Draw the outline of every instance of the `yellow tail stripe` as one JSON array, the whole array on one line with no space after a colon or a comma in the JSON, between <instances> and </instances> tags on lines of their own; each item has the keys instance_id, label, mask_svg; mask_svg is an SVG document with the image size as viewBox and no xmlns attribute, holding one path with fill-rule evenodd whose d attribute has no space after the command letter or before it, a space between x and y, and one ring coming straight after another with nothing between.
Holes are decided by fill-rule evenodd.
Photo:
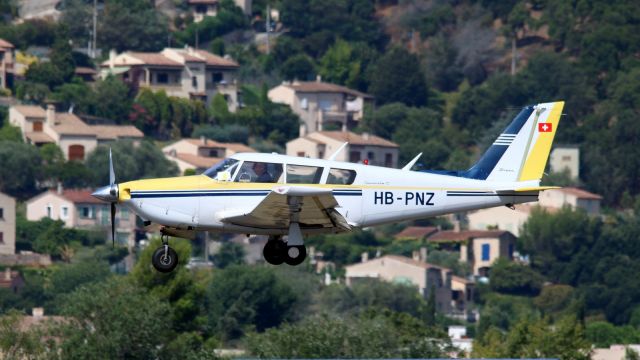
<instances>
[{"instance_id":1,"label":"yellow tail stripe","mask_svg":"<svg viewBox=\"0 0 640 360\"><path fill-rule=\"evenodd\" d=\"M536 141L530 154L526 160L520 176L519 181L536 180L541 179L543 173L547 162L554 137L557 130L564 103L563 101L554 103L550 114L545 122L552 124L552 131L547 133L539 133ZM538 131L537 123L532 131Z\"/></svg>"}]
</instances>

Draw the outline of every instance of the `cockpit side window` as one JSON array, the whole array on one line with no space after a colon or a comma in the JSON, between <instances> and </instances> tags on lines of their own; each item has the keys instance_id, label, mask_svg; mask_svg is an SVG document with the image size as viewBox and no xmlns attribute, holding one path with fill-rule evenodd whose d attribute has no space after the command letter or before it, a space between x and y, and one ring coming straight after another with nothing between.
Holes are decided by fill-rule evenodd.
<instances>
[{"instance_id":1,"label":"cockpit side window","mask_svg":"<svg viewBox=\"0 0 640 360\"><path fill-rule=\"evenodd\" d=\"M353 183L357 174L354 170L344 169L331 168L328 175L326 184L334 184L349 185Z\"/></svg>"},{"instance_id":2,"label":"cockpit side window","mask_svg":"<svg viewBox=\"0 0 640 360\"><path fill-rule=\"evenodd\" d=\"M308 166L297 165L287 164L287 175L286 179L287 183L312 184L319 184L323 169L322 167Z\"/></svg>"},{"instance_id":3,"label":"cockpit side window","mask_svg":"<svg viewBox=\"0 0 640 360\"><path fill-rule=\"evenodd\" d=\"M283 176L283 169L282 164L274 163L259 162L245 161L242 165L235 178L235 182L267 183L281 183Z\"/></svg>"},{"instance_id":4,"label":"cockpit side window","mask_svg":"<svg viewBox=\"0 0 640 360\"><path fill-rule=\"evenodd\" d=\"M237 166L239 162L237 159L228 158L221 161L215 165L204 172L204 175L208 176L215 180L226 181L230 181Z\"/></svg>"}]
</instances>

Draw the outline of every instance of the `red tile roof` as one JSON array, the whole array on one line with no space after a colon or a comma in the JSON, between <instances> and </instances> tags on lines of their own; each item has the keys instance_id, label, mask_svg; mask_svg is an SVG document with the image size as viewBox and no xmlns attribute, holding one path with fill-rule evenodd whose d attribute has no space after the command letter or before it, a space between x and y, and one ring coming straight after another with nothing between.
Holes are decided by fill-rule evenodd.
<instances>
[{"instance_id":1,"label":"red tile roof","mask_svg":"<svg viewBox=\"0 0 640 360\"><path fill-rule=\"evenodd\" d=\"M164 55L160 53L131 52L126 53L148 65L164 66L177 67L183 67L184 65L180 63L170 59Z\"/></svg>"},{"instance_id":2,"label":"red tile roof","mask_svg":"<svg viewBox=\"0 0 640 360\"><path fill-rule=\"evenodd\" d=\"M406 228L402 231L398 233L393 237L396 239L408 238L417 239L421 239L426 237L438 231L437 227L429 227L411 226Z\"/></svg>"},{"instance_id":3,"label":"red tile roof","mask_svg":"<svg viewBox=\"0 0 640 360\"><path fill-rule=\"evenodd\" d=\"M200 57L205 61L207 66L224 67L234 68L238 68L239 64L233 60L218 56L203 50L195 50L195 54Z\"/></svg>"},{"instance_id":4,"label":"red tile roof","mask_svg":"<svg viewBox=\"0 0 640 360\"><path fill-rule=\"evenodd\" d=\"M358 134L348 131L320 131L314 133L320 134L338 141L344 142L348 142L352 145L365 145L378 146L393 147L397 147L399 146L395 143L386 139L373 135ZM314 132L309 135L313 136Z\"/></svg>"},{"instance_id":5,"label":"red tile roof","mask_svg":"<svg viewBox=\"0 0 640 360\"><path fill-rule=\"evenodd\" d=\"M3 39L0 39L0 48L10 48L8 49L14 48L14 45L7 41Z\"/></svg>"},{"instance_id":6,"label":"red tile roof","mask_svg":"<svg viewBox=\"0 0 640 360\"><path fill-rule=\"evenodd\" d=\"M318 81L304 82L295 82L284 85L298 92L317 93L340 93L347 94L359 97L372 98L372 96L368 94L357 91L340 85Z\"/></svg>"},{"instance_id":7,"label":"red tile roof","mask_svg":"<svg viewBox=\"0 0 640 360\"><path fill-rule=\"evenodd\" d=\"M197 168L207 168L211 167L216 164L222 160L221 158L207 157L184 153L177 153L175 157Z\"/></svg>"},{"instance_id":8,"label":"red tile roof","mask_svg":"<svg viewBox=\"0 0 640 360\"><path fill-rule=\"evenodd\" d=\"M62 196L66 199L74 203L86 203L99 204L103 204L103 202L96 198L91 195L92 191L88 190L70 189L63 189ZM51 190L52 192L57 193L56 191Z\"/></svg>"},{"instance_id":9,"label":"red tile roof","mask_svg":"<svg viewBox=\"0 0 640 360\"><path fill-rule=\"evenodd\" d=\"M601 200L602 196L589 192L585 190L573 187L565 187L567 188L563 188L555 190L553 191L558 191L562 192L566 194L572 195L580 199L597 200Z\"/></svg>"},{"instance_id":10,"label":"red tile roof","mask_svg":"<svg viewBox=\"0 0 640 360\"><path fill-rule=\"evenodd\" d=\"M451 270L450 269L424 262L412 259L407 257L395 255L386 255L382 257L402 262L411 265L419 267L426 269L438 269L444 271L450 272Z\"/></svg>"},{"instance_id":11,"label":"red tile roof","mask_svg":"<svg viewBox=\"0 0 640 360\"><path fill-rule=\"evenodd\" d=\"M38 106L30 105L17 105L13 106L13 108L24 116L27 117L41 118L45 119L46 113L44 109Z\"/></svg>"},{"instance_id":12,"label":"red tile roof","mask_svg":"<svg viewBox=\"0 0 640 360\"><path fill-rule=\"evenodd\" d=\"M502 236L507 233L510 234L510 232L503 230L469 230L467 231L441 231L434 234L429 237L427 241L440 242L461 241L465 241L476 238L498 238Z\"/></svg>"}]
</instances>

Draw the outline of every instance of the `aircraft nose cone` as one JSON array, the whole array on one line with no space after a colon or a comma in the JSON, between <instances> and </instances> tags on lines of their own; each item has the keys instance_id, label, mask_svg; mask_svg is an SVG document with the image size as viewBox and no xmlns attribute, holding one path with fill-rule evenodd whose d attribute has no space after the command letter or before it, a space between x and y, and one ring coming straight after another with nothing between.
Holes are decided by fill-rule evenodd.
<instances>
[{"instance_id":1,"label":"aircraft nose cone","mask_svg":"<svg viewBox=\"0 0 640 360\"><path fill-rule=\"evenodd\" d=\"M108 202L115 202L118 200L117 195L117 191L112 191L112 186L105 186L98 189L94 192L91 195L103 201Z\"/></svg>"}]
</instances>

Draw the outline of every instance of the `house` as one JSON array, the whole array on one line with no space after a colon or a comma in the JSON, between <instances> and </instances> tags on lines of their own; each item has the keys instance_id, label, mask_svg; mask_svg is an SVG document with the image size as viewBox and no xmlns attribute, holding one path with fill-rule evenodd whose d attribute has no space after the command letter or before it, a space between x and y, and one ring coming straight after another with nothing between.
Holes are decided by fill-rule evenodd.
<instances>
[{"instance_id":1,"label":"house","mask_svg":"<svg viewBox=\"0 0 640 360\"><path fill-rule=\"evenodd\" d=\"M448 269L426 263L426 262L401 256L387 255L369 260L365 258L363 262L346 266L346 283L349 287L355 282L365 279L377 279L390 282L406 284L416 286L420 294L426 299L429 297L431 291L435 291L436 308L439 312L446 313L451 313L452 290L451 285L452 271Z\"/></svg>"},{"instance_id":2,"label":"house","mask_svg":"<svg viewBox=\"0 0 640 360\"><path fill-rule=\"evenodd\" d=\"M0 194L0 254L15 254L16 227L16 202L14 198L1 192Z\"/></svg>"},{"instance_id":3,"label":"house","mask_svg":"<svg viewBox=\"0 0 640 360\"><path fill-rule=\"evenodd\" d=\"M364 104L373 102L373 96L342 86L323 82L318 77L317 81L305 82L284 82L280 85L273 88L268 92L268 96L271 101L289 105L294 113L300 116L302 123L300 129L300 137L318 131L331 130L332 125L335 129L347 130L355 127L364 114Z\"/></svg>"},{"instance_id":4,"label":"house","mask_svg":"<svg viewBox=\"0 0 640 360\"><path fill-rule=\"evenodd\" d=\"M640 354L640 344L631 344L627 345L615 344L607 348L595 348L591 354L591 360L623 360L628 359L627 352L629 350L633 351L638 354Z\"/></svg>"},{"instance_id":5,"label":"house","mask_svg":"<svg viewBox=\"0 0 640 360\"><path fill-rule=\"evenodd\" d=\"M94 68L90 67L82 67L80 66L75 68L74 72L75 76L79 77L80 78L84 81L90 83L95 81L97 76L97 72Z\"/></svg>"},{"instance_id":6,"label":"house","mask_svg":"<svg viewBox=\"0 0 640 360\"><path fill-rule=\"evenodd\" d=\"M222 143L202 137L198 139L192 138L182 139L163 148L163 152L166 158L176 163L183 174L188 169L195 169L196 173L201 173L225 158L240 152L256 152L252 147L239 143Z\"/></svg>"},{"instance_id":7,"label":"house","mask_svg":"<svg viewBox=\"0 0 640 360\"><path fill-rule=\"evenodd\" d=\"M552 173L561 173L567 170L570 178L575 180L579 178L580 165L580 149L576 146L557 146L552 149L549 160L550 168Z\"/></svg>"},{"instance_id":8,"label":"house","mask_svg":"<svg viewBox=\"0 0 640 360\"><path fill-rule=\"evenodd\" d=\"M146 88L154 91L163 90L170 96L197 100L201 100L208 105L215 94L222 94L227 101L230 111L235 111L238 106L237 70L240 66L235 61L212 54L206 51L190 48L166 48L160 52L155 53L133 52L128 51L117 55L112 51L108 60L102 63L101 77L104 78L109 75L114 75L120 78L125 82L139 88Z\"/></svg>"},{"instance_id":9,"label":"house","mask_svg":"<svg viewBox=\"0 0 640 360\"><path fill-rule=\"evenodd\" d=\"M478 276L488 276L491 265L499 258L506 258L512 260L516 238L512 233L502 230L485 231L475 230L473 231L441 231L436 233L428 238L429 242L437 244L441 249L459 251L460 255L460 261L470 263L473 275Z\"/></svg>"},{"instance_id":10,"label":"house","mask_svg":"<svg viewBox=\"0 0 640 360\"><path fill-rule=\"evenodd\" d=\"M468 224L469 230L487 230L492 228L497 229L506 230L519 237L523 225L528 219L531 213L534 209L539 208L539 205L516 204L513 209L503 206L484 209L472 212L467 215Z\"/></svg>"},{"instance_id":11,"label":"house","mask_svg":"<svg viewBox=\"0 0 640 360\"><path fill-rule=\"evenodd\" d=\"M427 226L429 227L417 226L409 226L394 236L394 240L421 240L425 239L439 230L437 227L433 227Z\"/></svg>"},{"instance_id":12,"label":"house","mask_svg":"<svg viewBox=\"0 0 640 360\"><path fill-rule=\"evenodd\" d=\"M466 326L460 325L452 325L448 327L448 335L454 348L465 353L467 356L471 354L473 349L473 340L467 336L467 330ZM457 358L458 354L456 353L451 354L451 358Z\"/></svg>"},{"instance_id":13,"label":"house","mask_svg":"<svg viewBox=\"0 0 640 360\"><path fill-rule=\"evenodd\" d=\"M472 307L474 303L475 289L475 282L465 278L453 275L451 279L452 297L452 312L455 314L459 314L463 320L469 320L471 314L469 311Z\"/></svg>"},{"instance_id":14,"label":"house","mask_svg":"<svg viewBox=\"0 0 640 360\"><path fill-rule=\"evenodd\" d=\"M0 39L0 89L8 89L12 86L13 80L14 68L14 45L4 39Z\"/></svg>"},{"instance_id":15,"label":"house","mask_svg":"<svg viewBox=\"0 0 640 360\"><path fill-rule=\"evenodd\" d=\"M136 142L143 140L144 134L132 125L89 125L73 113L64 113L56 112L53 104L48 104L46 110L38 106L28 105L17 105L9 107L9 120L12 125L19 127L26 142L36 146L40 146L49 143L54 143L60 147L64 155L65 159L83 161L87 154L93 151L99 144L116 140L130 140Z\"/></svg>"},{"instance_id":16,"label":"house","mask_svg":"<svg viewBox=\"0 0 640 360\"><path fill-rule=\"evenodd\" d=\"M368 164L396 168L398 165L398 158L399 154L398 145L390 141L377 136L366 133L358 134L348 131L317 131L287 142L286 147L286 151L287 155L323 159L327 159L346 142L349 144L336 156L335 160L340 161L347 161L356 163L366 160Z\"/></svg>"},{"instance_id":17,"label":"house","mask_svg":"<svg viewBox=\"0 0 640 360\"><path fill-rule=\"evenodd\" d=\"M193 17L195 23L201 22L206 17L213 16L217 16L220 0L187 0L186 2ZM235 5L241 8L244 14L251 17L252 11L252 0L234 0Z\"/></svg>"},{"instance_id":18,"label":"house","mask_svg":"<svg viewBox=\"0 0 640 360\"><path fill-rule=\"evenodd\" d=\"M103 231L106 239L111 240L110 209L109 205L93 197L90 190L63 189L59 187L57 190L46 191L26 201L26 216L29 221L36 221L46 217L55 220L64 221L65 227ZM131 249L135 244L136 215L123 206L118 206L117 210L115 227L116 231L116 242L121 245L127 246Z\"/></svg>"},{"instance_id":19,"label":"house","mask_svg":"<svg viewBox=\"0 0 640 360\"><path fill-rule=\"evenodd\" d=\"M21 274L17 271L13 271L8 267L3 271L5 272L0 273L0 288L8 289L15 294L17 294L21 291L25 284L24 279Z\"/></svg>"},{"instance_id":20,"label":"house","mask_svg":"<svg viewBox=\"0 0 640 360\"><path fill-rule=\"evenodd\" d=\"M564 188L547 190L539 194L539 205L546 208L550 208L559 209L565 206L568 206L574 209L583 209L590 215L596 216L600 214L600 205L602 198L602 196L574 187L568 187Z\"/></svg>"}]
</instances>

